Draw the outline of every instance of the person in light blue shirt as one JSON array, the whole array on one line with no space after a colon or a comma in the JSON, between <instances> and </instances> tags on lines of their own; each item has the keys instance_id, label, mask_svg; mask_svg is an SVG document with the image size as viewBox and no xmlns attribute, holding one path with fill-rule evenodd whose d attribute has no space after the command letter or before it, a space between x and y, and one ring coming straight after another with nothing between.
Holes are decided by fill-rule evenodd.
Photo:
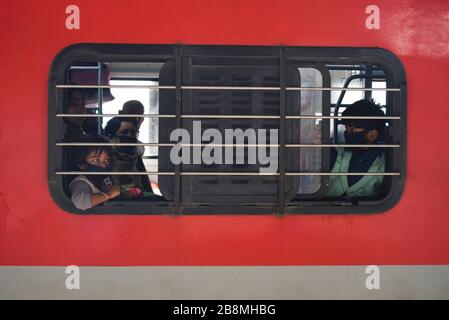
<instances>
[{"instance_id":1,"label":"person in light blue shirt","mask_svg":"<svg viewBox=\"0 0 449 320\"><path fill-rule=\"evenodd\" d=\"M369 145L385 143L385 119L343 119L342 122L346 129L344 134L345 140L345 144L352 145L366 145L366 147L341 147L331 150L331 172L336 173L367 172L368 173L381 173L385 172L385 153L383 148L369 148ZM358 175L340 176L336 175L330 177L330 184L325 197L345 197L349 198L364 197L373 197L379 194L383 185L384 176L380 175ZM348 107L341 115L345 117L359 117L364 116L381 117L385 117L385 113L371 100L359 100Z\"/></svg>"}]
</instances>

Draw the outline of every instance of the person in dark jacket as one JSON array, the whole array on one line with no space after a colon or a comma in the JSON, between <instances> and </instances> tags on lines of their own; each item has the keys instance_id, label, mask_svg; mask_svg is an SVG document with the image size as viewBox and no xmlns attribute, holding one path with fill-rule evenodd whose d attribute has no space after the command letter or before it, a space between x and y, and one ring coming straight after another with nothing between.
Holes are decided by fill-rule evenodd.
<instances>
[{"instance_id":1,"label":"person in dark jacket","mask_svg":"<svg viewBox=\"0 0 449 320\"><path fill-rule=\"evenodd\" d=\"M64 120L66 127L65 129L64 140L68 142L80 142L86 137L86 133L83 128L84 117L65 117ZM86 113L85 104L85 97L84 90L79 88L77 88L68 90L66 113L76 115L81 115Z\"/></svg>"}]
</instances>

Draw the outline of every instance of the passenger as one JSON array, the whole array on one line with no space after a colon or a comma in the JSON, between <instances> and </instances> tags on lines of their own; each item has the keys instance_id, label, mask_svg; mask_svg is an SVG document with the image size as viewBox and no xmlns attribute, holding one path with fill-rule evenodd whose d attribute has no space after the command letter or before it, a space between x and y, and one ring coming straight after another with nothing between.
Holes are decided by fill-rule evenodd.
<instances>
[{"instance_id":1,"label":"passenger","mask_svg":"<svg viewBox=\"0 0 449 320\"><path fill-rule=\"evenodd\" d=\"M99 134L98 130L100 119L99 117L85 117L82 125L82 129L88 134L95 134L95 133ZM90 114L94 115L97 114L95 110L90 109L86 109L86 114Z\"/></svg>"},{"instance_id":2,"label":"passenger","mask_svg":"<svg viewBox=\"0 0 449 320\"><path fill-rule=\"evenodd\" d=\"M336 173L366 172L373 173L381 173L385 172L385 156L383 148L354 147L332 149L331 154L331 172ZM327 197L346 197L350 198L359 197L371 197L378 194L383 183L384 176L375 176L371 175L359 176L331 176L329 189L326 194ZM344 135L346 144L368 145L385 143L385 120L363 119L346 119L342 121L346 128ZM373 101L363 100L359 100L348 107L341 115L346 117L353 116L368 116L385 117L384 113Z\"/></svg>"},{"instance_id":3,"label":"passenger","mask_svg":"<svg viewBox=\"0 0 449 320\"><path fill-rule=\"evenodd\" d=\"M92 86L99 85L108 86L110 79L110 72L107 64L101 63L101 83L99 83L99 79L98 62L92 63L83 63L82 65L72 66L69 71L68 77L71 84L87 86ZM90 114L96 114L95 108L99 103L99 88L84 88L84 95L85 113ZM97 131L100 128L101 118L99 117L84 117L81 127L88 134L101 133ZM101 88L102 96L102 103L108 102L114 100L115 98L111 93L109 88Z\"/></svg>"},{"instance_id":4,"label":"passenger","mask_svg":"<svg viewBox=\"0 0 449 320\"><path fill-rule=\"evenodd\" d=\"M86 137L86 133L82 127L85 117L65 117L66 131L65 129L64 140L68 142L80 142ZM83 89L70 89L68 93L67 108L67 113L77 115L84 114L86 113L85 104L85 95Z\"/></svg>"},{"instance_id":5,"label":"passenger","mask_svg":"<svg viewBox=\"0 0 449 320\"><path fill-rule=\"evenodd\" d=\"M64 117L65 129L63 142L76 143L84 142L87 136L82 126L83 126L84 117ZM76 115L85 114L86 111L85 106L85 91L79 87L68 91L68 95L66 113ZM79 170L77 161L83 149L74 145L69 147L65 147L64 152L64 165L67 171L77 171ZM63 176L63 184L67 187L73 179L73 176Z\"/></svg>"},{"instance_id":6,"label":"passenger","mask_svg":"<svg viewBox=\"0 0 449 320\"><path fill-rule=\"evenodd\" d=\"M109 148L106 146L89 146L82 149L78 163L79 170L89 173L93 173L104 172L104 174L87 175L79 175L70 183L71 199L77 209L84 210L88 209L117 197L120 195L120 188L113 184L111 177L107 172L111 172L111 165L109 153ZM90 136L84 141L91 143L107 143L106 139L96 136Z\"/></svg>"},{"instance_id":7,"label":"passenger","mask_svg":"<svg viewBox=\"0 0 449 320\"><path fill-rule=\"evenodd\" d=\"M142 103L140 101L136 100L131 100L126 102L123 106L122 110L119 111L119 114L128 114L143 115L144 113L144 107ZM139 130L141 125L144 120L144 117L136 117L134 118L137 124L137 129Z\"/></svg>"},{"instance_id":8,"label":"passenger","mask_svg":"<svg viewBox=\"0 0 449 320\"><path fill-rule=\"evenodd\" d=\"M143 146L116 146L111 149L112 167L113 171L118 172L146 172L142 159L144 148ZM137 139L138 133L137 124L134 118L115 117L108 122L105 128L105 136L113 143L141 143ZM144 195L143 192L152 192L150 181L147 175L115 175L113 178L115 184L119 185L124 192L121 193L124 198Z\"/></svg>"}]
</instances>

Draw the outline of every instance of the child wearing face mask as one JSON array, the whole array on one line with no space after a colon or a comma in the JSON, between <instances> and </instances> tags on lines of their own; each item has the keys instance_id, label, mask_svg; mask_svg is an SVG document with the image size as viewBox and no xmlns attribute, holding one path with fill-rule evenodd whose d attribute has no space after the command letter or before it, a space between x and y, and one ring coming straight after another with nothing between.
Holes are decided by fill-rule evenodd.
<instances>
[{"instance_id":1,"label":"child wearing face mask","mask_svg":"<svg viewBox=\"0 0 449 320\"><path fill-rule=\"evenodd\" d=\"M114 185L111 177L108 173L112 168L109 153L109 148L106 146L93 146L83 147L78 163L79 170L86 172L86 174L77 176L70 184L71 199L77 209L86 210L116 197L120 196L120 188L116 185ZM93 136L86 139L87 143L107 143L108 141L98 136Z\"/></svg>"}]
</instances>

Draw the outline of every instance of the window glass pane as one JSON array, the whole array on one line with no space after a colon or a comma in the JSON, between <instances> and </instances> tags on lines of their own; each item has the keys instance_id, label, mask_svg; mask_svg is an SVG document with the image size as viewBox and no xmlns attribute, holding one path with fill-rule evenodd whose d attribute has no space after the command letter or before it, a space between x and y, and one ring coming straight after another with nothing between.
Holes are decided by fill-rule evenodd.
<instances>
[{"instance_id":1,"label":"window glass pane","mask_svg":"<svg viewBox=\"0 0 449 320\"><path fill-rule=\"evenodd\" d=\"M372 93L372 97L375 103L384 106L386 105L386 91L373 91ZM373 81L372 86L374 88L386 88L386 82L384 81Z\"/></svg>"},{"instance_id":2,"label":"window glass pane","mask_svg":"<svg viewBox=\"0 0 449 320\"><path fill-rule=\"evenodd\" d=\"M331 78L331 87L335 88L338 87L338 88L343 87L345 83L348 78L354 75L360 74L360 70L330 70ZM346 91L342 104L350 104L365 97L363 91ZM353 79L349 84L348 88L364 88L364 79ZM331 91L331 104L336 104L342 91ZM346 66L349 68L359 66Z\"/></svg>"},{"instance_id":3,"label":"window glass pane","mask_svg":"<svg viewBox=\"0 0 449 320\"><path fill-rule=\"evenodd\" d=\"M319 91L308 91L306 90L301 92L300 115L322 115L323 101L323 94ZM313 119L302 119L300 122L300 144L321 144L321 127L322 121ZM300 170L304 172L317 172L321 171L321 166L322 152L321 148L302 148L300 152ZM302 87L322 87L323 83L321 72L314 68L299 68ZM298 191L299 194L312 194L318 191L321 185L321 176L301 176Z\"/></svg>"}]
</instances>

